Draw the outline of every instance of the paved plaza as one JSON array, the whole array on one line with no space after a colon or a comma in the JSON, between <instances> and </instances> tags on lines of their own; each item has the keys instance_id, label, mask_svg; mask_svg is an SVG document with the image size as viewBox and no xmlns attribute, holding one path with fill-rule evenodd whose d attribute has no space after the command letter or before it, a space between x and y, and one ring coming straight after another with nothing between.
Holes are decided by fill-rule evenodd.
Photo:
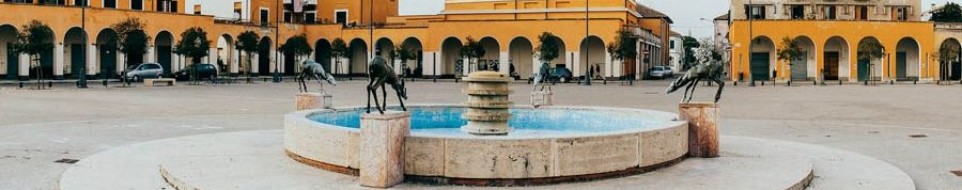
<instances>
[{"instance_id":1,"label":"paved plaza","mask_svg":"<svg viewBox=\"0 0 962 190\"><path fill-rule=\"evenodd\" d=\"M282 115L293 110L293 97L298 89L292 81L278 84L258 82L254 84L180 85L172 87L146 87L137 85L127 88L93 86L88 89L76 89L71 86L56 86L51 90L31 90L5 86L0 89L0 188L5 189L56 189L63 173L72 165L54 162L62 158L81 159L114 148L132 144L191 135L260 130L278 130L283 128ZM962 177L954 175L951 171L962 170L962 138L962 85L907 84L866 86L853 84L820 86L804 85L787 86L783 84L751 87L741 83L737 86L728 85L720 103L722 110L721 135L748 137L807 143L850 151L887 162L901 169L913 179L918 189L959 189L962 185ZM675 112L680 94L664 95L668 81L644 81L628 87L611 82L607 85L581 86L573 84L560 84L554 87L556 102L561 105L596 106L640 108ZM460 93L464 83L419 81L408 84L410 104L461 104L466 98ZM337 87L327 87L333 92L336 106L364 105L366 99L363 88L367 81L341 81ZM511 87L513 91L511 98L516 104L526 104L532 86L515 82ZM715 89L711 87L700 87L695 100L709 100ZM388 97L391 103L396 103L394 97Z\"/></svg>"}]
</instances>

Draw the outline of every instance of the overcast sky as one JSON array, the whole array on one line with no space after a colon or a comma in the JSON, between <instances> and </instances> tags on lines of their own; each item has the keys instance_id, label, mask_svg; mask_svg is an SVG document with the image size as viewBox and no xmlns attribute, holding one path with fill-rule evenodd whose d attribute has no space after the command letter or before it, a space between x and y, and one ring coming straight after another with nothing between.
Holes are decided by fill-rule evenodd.
<instances>
[{"instance_id":1,"label":"overcast sky","mask_svg":"<svg viewBox=\"0 0 962 190\"><path fill-rule=\"evenodd\" d=\"M687 35L690 33L699 38L706 37L710 37L712 33L712 19L727 12L730 1L726 0L636 0L642 4L654 8L670 16L676 22L671 26L674 31ZM400 0L400 9L399 11L401 15L431 15L439 13L444 7L444 0ZM227 2L234 2L225 0L187 0L188 4L187 11L192 13L193 5L201 1L204 14L214 14L219 17L231 17L232 4ZM949 0L922 0L923 10L928 10L932 3L936 3L941 4Z\"/></svg>"}]
</instances>

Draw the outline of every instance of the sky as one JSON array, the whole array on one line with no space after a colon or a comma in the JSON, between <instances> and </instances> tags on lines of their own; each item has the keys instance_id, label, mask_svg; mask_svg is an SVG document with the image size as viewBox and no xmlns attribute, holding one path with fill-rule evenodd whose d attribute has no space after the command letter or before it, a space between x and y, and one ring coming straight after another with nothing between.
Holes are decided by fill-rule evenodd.
<instances>
[{"instance_id":1,"label":"sky","mask_svg":"<svg viewBox=\"0 0 962 190\"><path fill-rule=\"evenodd\" d=\"M697 38L704 38L712 36L713 23L711 22L714 18L723 14L727 13L730 0L635 0L639 3L651 7L664 13L671 17L674 22L672 26L672 30L685 35L691 34ZM429 15L438 14L444 7L444 0L400 0L399 14L404 15ZM187 11L192 13L193 5L199 2L202 4L204 14L213 14L218 17L231 17L232 4L226 2L232 1L220 0L187 0ZM928 10L932 3L942 4L950 0L922 0L923 10Z\"/></svg>"}]
</instances>

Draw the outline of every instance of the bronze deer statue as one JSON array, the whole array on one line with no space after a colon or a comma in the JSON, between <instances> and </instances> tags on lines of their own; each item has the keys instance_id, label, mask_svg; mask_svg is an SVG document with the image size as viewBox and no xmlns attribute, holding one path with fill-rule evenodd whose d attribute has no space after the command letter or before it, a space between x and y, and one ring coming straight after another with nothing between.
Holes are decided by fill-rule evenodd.
<instances>
[{"instance_id":1,"label":"bronze deer statue","mask_svg":"<svg viewBox=\"0 0 962 190\"><path fill-rule=\"evenodd\" d=\"M543 63L540 68L538 73L533 77L533 87L534 87L533 91L538 91L538 89L539 83L541 88L540 91L544 91L546 86L547 86L549 92L550 90L551 92L551 87L547 85L548 79L549 81L550 75L550 65L547 63Z\"/></svg>"},{"instance_id":2,"label":"bronze deer statue","mask_svg":"<svg viewBox=\"0 0 962 190\"><path fill-rule=\"evenodd\" d=\"M718 102L721 96L725 83L722 78L725 75L722 63L718 61L715 61L713 54L716 54L715 46L707 41L702 43L701 48L696 49L695 56L698 60L699 64L696 65L688 70L685 75L679 78L671 84L667 91L668 94L678 90L682 87L686 87L685 95L682 98L682 102L687 103L691 101L698 83L703 80L716 83L719 86L715 96L714 103Z\"/></svg>"},{"instance_id":3,"label":"bronze deer statue","mask_svg":"<svg viewBox=\"0 0 962 190\"><path fill-rule=\"evenodd\" d=\"M300 92L309 92L306 84L306 80L311 79L316 80L320 86L320 91L324 93L324 87L323 82L321 82L322 79L327 81L330 85L337 86L336 81L334 77L324 69L322 65L312 60L306 60L301 63L303 67L296 79L299 83Z\"/></svg>"},{"instance_id":4,"label":"bronze deer statue","mask_svg":"<svg viewBox=\"0 0 962 190\"><path fill-rule=\"evenodd\" d=\"M393 67L389 65L382 57L375 57L372 63L369 67L369 72L370 82L367 87L368 97L367 113L371 113L371 97L374 98L375 105L380 113L384 115L384 110L387 106L387 96L385 84L390 84L395 91L398 97L400 105L403 111L407 111L404 105L404 101L407 97L406 89L404 81L395 73ZM381 88L383 100L383 105L378 101L377 92L377 88Z\"/></svg>"}]
</instances>

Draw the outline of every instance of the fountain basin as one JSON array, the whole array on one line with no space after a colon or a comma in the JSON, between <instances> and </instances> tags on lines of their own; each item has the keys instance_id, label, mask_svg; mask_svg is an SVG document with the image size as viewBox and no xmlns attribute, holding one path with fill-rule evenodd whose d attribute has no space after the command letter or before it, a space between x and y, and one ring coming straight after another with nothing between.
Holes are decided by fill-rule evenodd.
<instances>
[{"instance_id":1,"label":"fountain basin","mask_svg":"<svg viewBox=\"0 0 962 190\"><path fill-rule=\"evenodd\" d=\"M645 172L680 161L687 152L688 133L687 122L674 120L677 116L672 113L638 109L595 107L566 107L560 106L538 109L527 107L514 107L509 110L514 115L508 122L514 129L510 134L503 136L476 136L461 132L460 127L468 123L461 116L467 107L456 105L415 105L407 107L411 114L411 135L405 139L404 170L407 180L428 181L434 183L476 185L515 185L538 184L621 176ZM285 116L285 148L289 156L301 162L331 171L355 175L359 166L359 147L361 139L358 128L361 114L365 111L364 107L298 111Z\"/></svg>"}]
</instances>

